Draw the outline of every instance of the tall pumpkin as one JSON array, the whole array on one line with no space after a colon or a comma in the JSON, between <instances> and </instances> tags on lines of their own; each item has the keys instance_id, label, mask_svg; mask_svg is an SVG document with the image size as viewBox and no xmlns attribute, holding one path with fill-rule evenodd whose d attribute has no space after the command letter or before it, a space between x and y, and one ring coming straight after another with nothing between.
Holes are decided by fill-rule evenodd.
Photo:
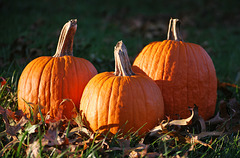
<instances>
[{"instance_id":1,"label":"tall pumpkin","mask_svg":"<svg viewBox=\"0 0 240 158\"><path fill-rule=\"evenodd\" d=\"M74 57L73 54L73 43L74 37L77 27L77 20L71 20L65 24L61 32L58 43L56 52L53 57L45 56L39 57L30 62L25 68L22 73L19 80L18 87L18 108L24 111L29 115L29 107L25 102L30 102L35 104L39 104L44 107L41 111L44 116L48 113L53 119L58 113L59 107L61 102L65 99L72 99L78 109L83 90L88 82L93 76L97 74L97 71L93 65L87 60L82 58ZM71 101L67 101L60 105L64 107L63 113L63 117L72 118L74 113L73 110L74 106Z\"/></svg>"},{"instance_id":2,"label":"tall pumpkin","mask_svg":"<svg viewBox=\"0 0 240 158\"><path fill-rule=\"evenodd\" d=\"M104 72L97 75L92 78L87 85L83 93L80 106L80 110L83 118L92 131L98 131L98 129L100 133L111 131L109 132L116 135L117 131L121 132L126 133L130 130L133 131L140 129L139 133L141 134L151 129L157 124L159 120L163 119L164 115L164 105L162 96L161 92L159 88L153 80L146 76L141 74L134 74L132 71L130 62L127 54L127 50L125 46L121 40L115 47L114 53L115 59L115 72Z\"/></svg>"},{"instance_id":3,"label":"tall pumpkin","mask_svg":"<svg viewBox=\"0 0 240 158\"><path fill-rule=\"evenodd\" d=\"M187 107L196 104L199 108L199 113L205 120L210 118L214 114L217 94L217 80L214 65L208 53L199 45L192 43L183 42L183 41L180 35L180 21L177 19L171 19L169 25L167 40L153 42L144 47L143 49L136 58L133 64L133 71L145 74L147 75L155 81L161 89L164 100L165 108L165 114L176 120L178 113L182 118L189 117L189 112Z\"/></svg>"}]
</instances>

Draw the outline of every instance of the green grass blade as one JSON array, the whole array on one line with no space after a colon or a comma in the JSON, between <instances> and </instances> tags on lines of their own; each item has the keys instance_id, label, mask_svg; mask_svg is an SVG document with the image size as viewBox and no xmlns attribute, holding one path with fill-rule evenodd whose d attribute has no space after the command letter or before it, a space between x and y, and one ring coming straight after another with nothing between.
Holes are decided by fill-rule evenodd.
<instances>
[{"instance_id":1,"label":"green grass blade","mask_svg":"<svg viewBox=\"0 0 240 158\"><path fill-rule=\"evenodd\" d=\"M19 141L19 145L17 149L17 154L16 154L18 158L20 156L20 152L22 145L23 142L28 132L26 130L24 134L22 137L20 143Z\"/></svg>"}]
</instances>

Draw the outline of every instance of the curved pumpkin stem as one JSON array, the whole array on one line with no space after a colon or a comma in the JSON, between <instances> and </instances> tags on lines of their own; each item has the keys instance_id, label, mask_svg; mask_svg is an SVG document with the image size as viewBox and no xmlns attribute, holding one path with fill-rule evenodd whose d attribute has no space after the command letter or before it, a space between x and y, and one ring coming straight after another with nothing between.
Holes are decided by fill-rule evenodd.
<instances>
[{"instance_id":1,"label":"curved pumpkin stem","mask_svg":"<svg viewBox=\"0 0 240 158\"><path fill-rule=\"evenodd\" d=\"M61 31L57 47L55 55L52 57L59 57L67 55L69 55L73 56L73 42L75 33L77 29L77 19L73 19L69 21L68 21L63 27Z\"/></svg>"},{"instance_id":2,"label":"curved pumpkin stem","mask_svg":"<svg viewBox=\"0 0 240 158\"><path fill-rule=\"evenodd\" d=\"M114 75L117 76L129 76L134 75L134 74L131 68L131 64L128 56L127 49L123 42L121 41L119 41L116 45L114 49L115 65L115 70Z\"/></svg>"},{"instance_id":3,"label":"curved pumpkin stem","mask_svg":"<svg viewBox=\"0 0 240 158\"><path fill-rule=\"evenodd\" d=\"M183 41L182 37L180 33L180 20L178 19L173 19L171 18L169 22L169 26L167 36L167 40Z\"/></svg>"}]
</instances>

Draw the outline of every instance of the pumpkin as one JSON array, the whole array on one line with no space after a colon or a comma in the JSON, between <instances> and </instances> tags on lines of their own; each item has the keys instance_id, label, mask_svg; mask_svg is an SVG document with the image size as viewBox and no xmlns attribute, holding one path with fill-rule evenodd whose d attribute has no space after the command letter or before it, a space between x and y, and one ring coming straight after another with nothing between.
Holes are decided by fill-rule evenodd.
<instances>
[{"instance_id":1,"label":"pumpkin","mask_svg":"<svg viewBox=\"0 0 240 158\"><path fill-rule=\"evenodd\" d=\"M133 63L133 67L132 68L134 72L142 73L153 79L161 89L165 106L165 115L169 116L175 120L179 117L184 118L188 117L190 114L187 108L196 104L199 108L199 113L205 120L208 119L214 115L217 95L217 80L214 65L208 53L199 45L192 43L188 43L183 41L180 34L180 23L179 19L171 19L169 25L167 40L153 42L144 47L138 55Z\"/></svg>"},{"instance_id":2,"label":"pumpkin","mask_svg":"<svg viewBox=\"0 0 240 158\"><path fill-rule=\"evenodd\" d=\"M97 71L93 65L87 60L82 58L74 57L73 54L73 43L74 37L77 27L77 20L71 20L65 24L61 32L58 43L56 52L53 57L49 56L45 56L39 57L30 62L24 69L20 77L18 85L18 108L22 110L29 116L30 112L29 107L26 102L30 102L31 104L40 105L43 107L41 111L43 115L49 114L52 119L57 116L60 104L64 108L62 116L69 119L73 117L74 112L73 111L75 103L76 108L79 108L79 105L83 90L88 82L93 76L97 74ZM71 99L73 102L67 101L61 103L65 99Z\"/></svg>"},{"instance_id":3,"label":"pumpkin","mask_svg":"<svg viewBox=\"0 0 240 158\"><path fill-rule=\"evenodd\" d=\"M84 90L80 105L80 112L89 129L95 132L105 133L110 132L111 134L122 133L132 132L138 130L139 134L143 134L157 125L158 121L164 118L164 105L162 95L160 89L153 80L146 76L141 74L134 74L132 71L128 56L126 47L122 41L119 41L115 47L114 53L115 59L115 72L104 72L98 74L91 79Z\"/></svg>"}]
</instances>

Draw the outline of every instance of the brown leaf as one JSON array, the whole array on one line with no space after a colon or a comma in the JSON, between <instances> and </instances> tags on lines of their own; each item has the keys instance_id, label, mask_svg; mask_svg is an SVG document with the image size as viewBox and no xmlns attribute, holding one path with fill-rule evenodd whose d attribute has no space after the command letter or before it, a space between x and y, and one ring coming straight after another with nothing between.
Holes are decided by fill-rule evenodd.
<instances>
[{"instance_id":1,"label":"brown leaf","mask_svg":"<svg viewBox=\"0 0 240 158\"><path fill-rule=\"evenodd\" d=\"M0 107L0 114L4 115L7 119L7 117L12 117L10 118L14 117L14 112L10 111L12 110L6 109L4 109L1 105Z\"/></svg>"},{"instance_id":2,"label":"brown leaf","mask_svg":"<svg viewBox=\"0 0 240 158\"><path fill-rule=\"evenodd\" d=\"M6 133L11 136L16 136L17 132L29 121L26 117L22 117L20 121L14 126L12 126L7 123L5 124L6 126Z\"/></svg>"},{"instance_id":3,"label":"brown leaf","mask_svg":"<svg viewBox=\"0 0 240 158\"><path fill-rule=\"evenodd\" d=\"M191 144L191 146L189 150L190 151L194 150L194 146L197 144L200 144L204 146L208 147L212 149L211 145L203 142L198 139L198 136L193 136L191 137L186 137L186 142L190 144Z\"/></svg>"},{"instance_id":4,"label":"brown leaf","mask_svg":"<svg viewBox=\"0 0 240 158\"><path fill-rule=\"evenodd\" d=\"M27 157L35 158L39 158L40 156L39 151L40 145L39 140L34 141L32 144L29 145L26 151Z\"/></svg>"},{"instance_id":5,"label":"brown leaf","mask_svg":"<svg viewBox=\"0 0 240 158\"><path fill-rule=\"evenodd\" d=\"M126 148L122 148L122 149L124 152L124 156L135 157L144 157L146 154L147 153L148 145L141 144L140 146L131 148L130 147Z\"/></svg>"},{"instance_id":6,"label":"brown leaf","mask_svg":"<svg viewBox=\"0 0 240 158\"><path fill-rule=\"evenodd\" d=\"M236 116L239 117L240 111L240 104L237 100L236 98L232 98L230 99L229 100L228 105L231 110L230 113L231 116L234 117Z\"/></svg>"},{"instance_id":7,"label":"brown leaf","mask_svg":"<svg viewBox=\"0 0 240 158\"><path fill-rule=\"evenodd\" d=\"M205 122L208 123L209 125L213 125L222 123L228 120L230 117L227 111L227 102L222 100L221 102L220 100L219 109L219 110L217 114L211 119Z\"/></svg>"},{"instance_id":8,"label":"brown leaf","mask_svg":"<svg viewBox=\"0 0 240 158\"><path fill-rule=\"evenodd\" d=\"M150 132L151 133L156 133L158 131L162 131L164 127L165 128L167 125L172 126L172 125L179 126L184 126L189 124L189 123L192 119L194 115L194 111L193 108L190 108L191 114L192 112L191 116L185 119L177 120L173 120L169 122L168 120L166 123L162 123L164 122L162 121L159 126L154 127Z\"/></svg>"},{"instance_id":9,"label":"brown leaf","mask_svg":"<svg viewBox=\"0 0 240 158\"><path fill-rule=\"evenodd\" d=\"M29 144L28 148L26 150L27 157L35 158L39 158L40 157L39 152L40 148L42 146L43 147L48 144L48 141L45 139L41 139L41 145L40 147L40 141L39 139L38 139L33 142L34 143ZM45 150L47 149L45 148L44 148ZM46 148L49 149L51 148Z\"/></svg>"},{"instance_id":10,"label":"brown leaf","mask_svg":"<svg viewBox=\"0 0 240 158\"><path fill-rule=\"evenodd\" d=\"M45 152L53 152L54 151L56 153L61 154L63 151L62 150L57 148L58 147L46 147L42 150Z\"/></svg>"},{"instance_id":11,"label":"brown leaf","mask_svg":"<svg viewBox=\"0 0 240 158\"><path fill-rule=\"evenodd\" d=\"M131 151L129 155L130 158L139 158L140 156L140 154L139 153L135 151Z\"/></svg>"},{"instance_id":12,"label":"brown leaf","mask_svg":"<svg viewBox=\"0 0 240 158\"><path fill-rule=\"evenodd\" d=\"M130 146L130 140L122 138L118 139L117 138L117 142L118 142L120 147L123 148L129 148Z\"/></svg>"},{"instance_id":13,"label":"brown leaf","mask_svg":"<svg viewBox=\"0 0 240 158\"><path fill-rule=\"evenodd\" d=\"M12 112L12 111L8 109L4 109L4 108L0 106L0 115L1 113L5 124L6 129L6 133L11 136L16 136L17 132L29 121L26 117L27 116L23 116L20 120L19 122L18 122L13 126L10 125L8 117L14 117L14 112Z\"/></svg>"},{"instance_id":14,"label":"brown leaf","mask_svg":"<svg viewBox=\"0 0 240 158\"><path fill-rule=\"evenodd\" d=\"M53 118L48 115L46 116L45 123L49 124L59 122L61 119L62 121L63 116L64 104L60 104L58 108L58 112L56 116ZM50 117L47 117L48 116Z\"/></svg>"},{"instance_id":15,"label":"brown leaf","mask_svg":"<svg viewBox=\"0 0 240 158\"><path fill-rule=\"evenodd\" d=\"M210 132L202 132L199 134L197 134L193 135L198 137L198 139L199 139L209 136L221 136L222 135L224 131L219 132L217 131L214 131Z\"/></svg>"},{"instance_id":16,"label":"brown leaf","mask_svg":"<svg viewBox=\"0 0 240 158\"><path fill-rule=\"evenodd\" d=\"M130 140L122 138L120 138L116 140L119 146L120 147L110 147L109 150L116 151L121 150L119 151L123 151L124 154L122 155L127 156L128 156L133 149L134 151L134 148L131 148L130 145Z\"/></svg>"},{"instance_id":17,"label":"brown leaf","mask_svg":"<svg viewBox=\"0 0 240 158\"><path fill-rule=\"evenodd\" d=\"M225 129L225 131L231 132L232 128L233 127L238 124L239 124L240 114L240 105L236 98L230 98L228 102L224 101L220 101L219 107L219 111L214 118L211 119L206 122L207 123L210 125L217 125L217 129L220 130Z\"/></svg>"},{"instance_id":18,"label":"brown leaf","mask_svg":"<svg viewBox=\"0 0 240 158\"><path fill-rule=\"evenodd\" d=\"M138 147L133 150L137 151L141 156L141 157L145 157L147 153L149 145L142 144L138 144L137 146Z\"/></svg>"},{"instance_id":19,"label":"brown leaf","mask_svg":"<svg viewBox=\"0 0 240 158\"><path fill-rule=\"evenodd\" d=\"M69 141L67 140L66 139L64 134L63 138L59 136L59 129L60 121L56 122L50 122L49 127L46 134L44 135L44 139L48 141L47 145L49 146L62 145L64 143L68 143L65 141Z\"/></svg>"},{"instance_id":20,"label":"brown leaf","mask_svg":"<svg viewBox=\"0 0 240 158\"><path fill-rule=\"evenodd\" d=\"M22 110L18 110L14 112L14 117L12 118L16 121L19 121L24 115L25 117L25 115Z\"/></svg>"},{"instance_id":21,"label":"brown leaf","mask_svg":"<svg viewBox=\"0 0 240 158\"><path fill-rule=\"evenodd\" d=\"M0 152L0 156L3 156L5 152L9 149L13 149L12 148L14 145L15 144L19 142L20 141L16 138L18 137L13 137L13 140L6 145L4 147Z\"/></svg>"},{"instance_id":22,"label":"brown leaf","mask_svg":"<svg viewBox=\"0 0 240 158\"><path fill-rule=\"evenodd\" d=\"M72 143L76 141L79 141L85 139L89 139L92 134L93 136L93 133L89 131L86 127L75 127L71 129L68 134L69 142Z\"/></svg>"},{"instance_id":23,"label":"brown leaf","mask_svg":"<svg viewBox=\"0 0 240 158\"><path fill-rule=\"evenodd\" d=\"M240 87L235 84L224 82L220 82L218 79L217 81L217 85L219 90L223 92L223 93L226 97L228 99L232 97L233 96L233 92L227 88L230 87L231 87L240 89ZM239 78L240 77L238 77L240 73L238 73L238 75L236 79L236 82L238 82Z\"/></svg>"},{"instance_id":24,"label":"brown leaf","mask_svg":"<svg viewBox=\"0 0 240 158\"><path fill-rule=\"evenodd\" d=\"M74 120L77 124L79 127L85 126L84 125L84 124L80 113L77 113L77 115L74 119Z\"/></svg>"},{"instance_id":25,"label":"brown leaf","mask_svg":"<svg viewBox=\"0 0 240 158\"><path fill-rule=\"evenodd\" d=\"M151 153L146 153L144 156L147 158L153 158L160 157L160 154L156 152L149 152Z\"/></svg>"},{"instance_id":26,"label":"brown leaf","mask_svg":"<svg viewBox=\"0 0 240 158\"><path fill-rule=\"evenodd\" d=\"M232 87L240 89L240 87L239 87L235 84L224 82L220 82L218 79L218 88L221 88Z\"/></svg>"},{"instance_id":27,"label":"brown leaf","mask_svg":"<svg viewBox=\"0 0 240 158\"><path fill-rule=\"evenodd\" d=\"M192 128L196 129L195 130L195 132L197 132L196 130L198 130L200 134L200 132L205 132L206 130L206 125L204 119L199 115L198 111L198 108L195 104L193 110L194 111L194 115L192 119L191 129ZM200 125L200 130L199 128Z\"/></svg>"}]
</instances>

